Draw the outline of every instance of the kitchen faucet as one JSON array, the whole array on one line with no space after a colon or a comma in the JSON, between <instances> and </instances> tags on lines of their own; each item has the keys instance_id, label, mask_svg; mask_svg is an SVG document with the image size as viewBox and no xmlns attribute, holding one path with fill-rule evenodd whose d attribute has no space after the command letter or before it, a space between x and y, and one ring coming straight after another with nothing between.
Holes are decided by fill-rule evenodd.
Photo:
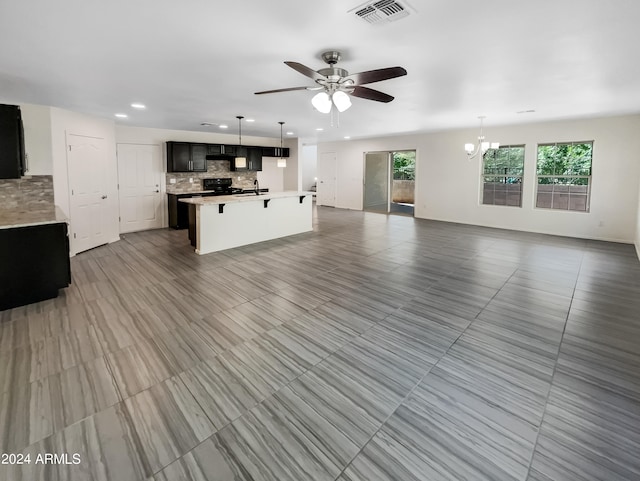
<instances>
[{"instance_id":1,"label":"kitchen faucet","mask_svg":"<svg viewBox=\"0 0 640 481\"><path fill-rule=\"evenodd\" d=\"M257 179L255 179L254 182L254 190L256 195L260 195L259 183Z\"/></svg>"}]
</instances>

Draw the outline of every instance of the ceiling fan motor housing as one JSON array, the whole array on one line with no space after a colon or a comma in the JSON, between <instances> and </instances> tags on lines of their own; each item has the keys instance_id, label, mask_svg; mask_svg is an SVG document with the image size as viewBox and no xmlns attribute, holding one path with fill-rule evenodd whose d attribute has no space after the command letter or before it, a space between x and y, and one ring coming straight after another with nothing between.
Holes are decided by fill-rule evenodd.
<instances>
[{"instance_id":1,"label":"ceiling fan motor housing","mask_svg":"<svg viewBox=\"0 0 640 481\"><path fill-rule=\"evenodd\" d=\"M339 61L341 60L341 53L337 51L327 51L322 53L321 57L322 57L323 61L330 65L334 65L335 64Z\"/></svg>"}]
</instances>

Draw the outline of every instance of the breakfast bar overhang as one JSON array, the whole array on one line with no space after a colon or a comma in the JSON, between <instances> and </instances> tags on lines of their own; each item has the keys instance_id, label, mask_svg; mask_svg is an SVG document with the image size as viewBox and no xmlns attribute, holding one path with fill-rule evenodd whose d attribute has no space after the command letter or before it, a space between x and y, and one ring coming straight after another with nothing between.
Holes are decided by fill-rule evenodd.
<instances>
[{"instance_id":1,"label":"breakfast bar overhang","mask_svg":"<svg viewBox=\"0 0 640 481\"><path fill-rule=\"evenodd\" d=\"M190 205L190 230L196 253L205 254L311 231L312 227L312 192L289 191L256 195L246 194L211 197L196 197L179 200Z\"/></svg>"}]
</instances>

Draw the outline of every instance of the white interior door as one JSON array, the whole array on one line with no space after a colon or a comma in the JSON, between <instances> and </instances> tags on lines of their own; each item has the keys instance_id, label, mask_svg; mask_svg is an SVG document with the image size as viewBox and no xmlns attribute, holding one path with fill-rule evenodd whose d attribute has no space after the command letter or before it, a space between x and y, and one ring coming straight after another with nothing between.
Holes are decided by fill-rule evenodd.
<instances>
[{"instance_id":1,"label":"white interior door","mask_svg":"<svg viewBox=\"0 0 640 481\"><path fill-rule=\"evenodd\" d=\"M337 184L336 180L337 172L337 156L335 152L326 152L320 154L317 161L317 174L318 178L316 199L317 205L336 207L336 192Z\"/></svg>"},{"instance_id":2,"label":"white interior door","mask_svg":"<svg viewBox=\"0 0 640 481\"><path fill-rule=\"evenodd\" d=\"M159 145L124 144L117 144L120 220L120 233L132 232L162 227L163 217L163 199L161 191L161 178L163 174L161 150Z\"/></svg>"},{"instance_id":3,"label":"white interior door","mask_svg":"<svg viewBox=\"0 0 640 481\"><path fill-rule=\"evenodd\" d=\"M107 243L109 239L107 233L108 228L109 202L107 194L107 155L105 139L71 134L67 135L67 163L70 194L70 221L71 233L70 237L71 251L75 254Z\"/></svg>"}]
</instances>

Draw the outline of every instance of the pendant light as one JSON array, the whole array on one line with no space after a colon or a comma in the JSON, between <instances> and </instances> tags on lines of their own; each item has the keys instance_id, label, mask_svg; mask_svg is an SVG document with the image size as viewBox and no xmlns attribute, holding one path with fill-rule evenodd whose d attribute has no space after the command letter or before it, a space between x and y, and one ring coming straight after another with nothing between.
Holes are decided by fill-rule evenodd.
<instances>
[{"instance_id":1,"label":"pendant light","mask_svg":"<svg viewBox=\"0 0 640 481\"><path fill-rule=\"evenodd\" d=\"M246 157L242 156L241 133L241 122L244 117L242 116L235 116L238 120L239 124L239 139L238 154L240 155L235 157L235 168L238 169L238 168L242 169L247 168L247 161Z\"/></svg>"},{"instance_id":2,"label":"pendant light","mask_svg":"<svg viewBox=\"0 0 640 481\"><path fill-rule=\"evenodd\" d=\"M281 121L277 123L281 124L280 125L280 135L281 139L280 154L280 158L277 159L277 167L284 168L286 167L286 158L284 158L283 153L284 155L283 144L283 126L285 122Z\"/></svg>"}]
</instances>

